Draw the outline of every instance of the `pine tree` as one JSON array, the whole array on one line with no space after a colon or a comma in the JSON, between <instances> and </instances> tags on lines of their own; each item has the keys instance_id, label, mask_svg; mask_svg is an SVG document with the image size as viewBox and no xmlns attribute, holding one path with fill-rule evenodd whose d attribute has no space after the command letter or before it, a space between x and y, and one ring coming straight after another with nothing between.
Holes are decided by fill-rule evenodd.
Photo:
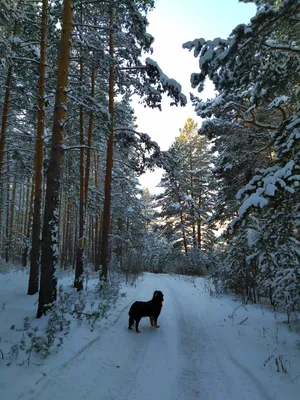
<instances>
[{"instance_id":1,"label":"pine tree","mask_svg":"<svg viewBox=\"0 0 300 400\"><path fill-rule=\"evenodd\" d=\"M58 261L58 214L60 183L62 156L63 151L62 144L62 140L66 118L67 98L68 77L70 52L70 41L72 29L72 5L71 0L64 0L64 6L62 20L62 26L57 74L57 79L55 105L52 135L52 143L47 179L42 243L41 264L41 273L39 299L37 317L41 317L47 308L56 298L56 282L55 271Z\"/></svg>"},{"instance_id":2,"label":"pine tree","mask_svg":"<svg viewBox=\"0 0 300 400\"><path fill-rule=\"evenodd\" d=\"M47 45L46 41L47 37L47 14L48 0L43 0L42 7L42 20L40 54L40 64L38 90L38 105L37 128L35 162L35 187L32 232L32 241L30 263L30 273L28 290L28 294L32 295L38 292L39 280L40 245L41 227L41 217L42 209L41 205L42 201L42 183L44 146L45 116L46 68L46 49Z\"/></svg>"},{"instance_id":3,"label":"pine tree","mask_svg":"<svg viewBox=\"0 0 300 400\"><path fill-rule=\"evenodd\" d=\"M209 178L211 174L211 161L208 149L208 140L203 136L199 136L197 130L197 125L190 117L185 124L183 129L180 129L180 134L172 145L169 151L171 162L171 166L164 175L160 184L165 190L162 194L157 196L158 201L158 205L162 207L161 217L165 220L164 230L170 240L181 240L185 254L192 248L208 249L212 242L214 236L211 227L205 223L211 213L212 207L212 195Z\"/></svg>"},{"instance_id":4,"label":"pine tree","mask_svg":"<svg viewBox=\"0 0 300 400\"><path fill-rule=\"evenodd\" d=\"M296 255L299 250L298 204L299 200L299 134L300 130L299 107L299 21L296 16L299 12L299 2L291 0L283 1L272 1L256 0L257 12L248 25L238 25L227 39L206 40L202 38L184 44L185 49L194 50L194 56L199 57L200 73L192 74L192 85L201 92L206 78L211 79L218 93L216 98L205 101L193 97L196 113L203 118L209 118L203 123L201 131L215 141L215 148L218 152L215 172L220 184L215 214L216 220L230 222L224 261L227 270L224 276L222 262L216 274L223 277L226 287L234 286L254 300L259 296L269 297L272 304L285 304L288 315L300 305L295 290L299 285L299 267ZM249 235L256 238L249 241Z\"/></svg>"}]
</instances>

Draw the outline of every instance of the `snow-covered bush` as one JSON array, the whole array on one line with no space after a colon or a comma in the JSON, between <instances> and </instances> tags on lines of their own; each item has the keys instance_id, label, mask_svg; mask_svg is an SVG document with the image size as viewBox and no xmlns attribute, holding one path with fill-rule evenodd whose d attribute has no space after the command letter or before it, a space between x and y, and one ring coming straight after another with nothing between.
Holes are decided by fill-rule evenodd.
<instances>
[{"instance_id":1,"label":"snow-covered bush","mask_svg":"<svg viewBox=\"0 0 300 400\"><path fill-rule=\"evenodd\" d=\"M111 274L108 282L100 282L93 291L65 292L62 286L59 287L58 294L58 299L48 311L45 317L46 323L44 329L37 325L36 321L31 321L28 317L24 318L24 323L22 328L10 327L21 334L19 343L13 344L8 355L11 362L16 358L21 365L31 363L47 357L60 349L63 344L65 337L71 332L73 324L82 324L87 323L92 331L95 323L107 317L108 311L113 307L120 296L120 276L117 273Z\"/></svg>"},{"instance_id":2,"label":"snow-covered bush","mask_svg":"<svg viewBox=\"0 0 300 400\"><path fill-rule=\"evenodd\" d=\"M182 260L184 267L184 274L188 275L201 276L207 274L207 270L208 270L210 265L210 261L209 257L206 253L201 250L197 248L192 248L183 258L182 256Z\"/></svg>"},{"instance_id":3,"label":"snow-covered bush","mask_svg":"<svg viewBox=\"0 0 300 400\"><path fill-rule=\"evenodd\" d=\"M203 252L203 251L197 248L191 249L187 254L183 253L176 248L171 253L167 263L165 272L185 275L196 276L203 276L208 274L209 268L213 265L214 261L212 255L213 254Z\"/></svg>"},{"instance_id":4,"label":"snow-covered bush","mask_svg":"<svg viewBox=\"0 0 300 400\"><path fill-rule=\"evenodd\" d=\"M163 235L153 231L148 231L145 236L144 245L142 254L143 266L143 270L151 272L160 273L165 272L167 262L172 250L172 246Z\"/></svg>"}]
</instances>

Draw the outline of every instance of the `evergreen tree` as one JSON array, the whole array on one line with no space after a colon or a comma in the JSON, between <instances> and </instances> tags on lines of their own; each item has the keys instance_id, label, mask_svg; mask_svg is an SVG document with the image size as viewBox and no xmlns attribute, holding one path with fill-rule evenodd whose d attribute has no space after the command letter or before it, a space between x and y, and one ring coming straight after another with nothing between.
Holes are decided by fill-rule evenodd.
<instances>
[{"instance_id":1,"label":"evergreen tree","mask_svg":"<svg viewBox=\"0 0 300 400\"><path fill-rule=\"evenodd\" d=\"M157 196L157 205L161 207L160 217L163 218L164 224L163 229L169 240L180 240L185 254L192 248L198 248L201 250L206 250L211 247L214 235L210 226L205 223L212 212L212 193L210 185L211 165L211 160L208 148L208 140L203 136L199 136L197 132L197 125L190 117L185 124L183 129L180 129L180 135L176 139L169 150L170 166L163 176L160 186L164 188L164 192Z\"/></svg>"},{"instance_id":2,"label":"evergreen tree","mask_svg":"<svg viewBox=\"0 0 300 400\"><path fill-rule=\"evenodd\" d=\"M247 25L238 25L227 39L206 40L202 38L185 43L184 47L194 51L194 56L199 57L200 73L192 74L192 85L202 91L206 78L211 79L218 93L216 98L205 101L193 97L196 113L203 118L209 118L202 126L201 131L215 141L215 148L218 152L215 172L220 184L215 214L216 221L231 220L224 258L216 275L222 276L227 287L235 287L238 291L255 300L258 295L268 296L273 304L284 304L288 314L299 307L298 297L294 291L299 288L299 242L298 205L299 201L299 134L300 130L299 107L299 72L300 52L299 20L296 16L299 12L299 2L294 0L280 1L268 1L258 0L256 14Z\"/></svg>"}]
</instances>

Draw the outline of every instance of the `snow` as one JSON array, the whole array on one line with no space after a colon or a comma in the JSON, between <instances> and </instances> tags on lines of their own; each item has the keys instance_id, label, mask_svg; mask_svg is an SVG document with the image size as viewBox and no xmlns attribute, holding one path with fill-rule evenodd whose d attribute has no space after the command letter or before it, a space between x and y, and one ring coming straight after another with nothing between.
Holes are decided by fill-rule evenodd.
<instances>
[{"instance_id":1,"label":"snow","mask_svg":"<svg viewBox=\"0 0 300 400\"><path fill-rule=\"evenodd\" d=\"M275 191L276 193L277 187L272 183L268 183L266 186L265 193L266 195L271 196L275 196Z\"/></svg>"},{"instance_id":2,"label":"snow","mask_svg":"<svg viewBox=\"0 0 300 400\"><path fill-rule=\"evenodd\" d=\"M213 104L212 102L213 107L215 107L221 104L223 99L223 95L220 95L216 96L213 100Z\"/></svg>"},{"instance_id":3,"label":"snow","mask_svg":"<svg viewBox=\"0 0 300 400\"><path fill-rule=\"evenodd\" d=\"M253 31L252 28L248 26L246 26L244 30L244 34L246 34L251 33L252 35Z\"/></svg>"},{"instance_id":4,"label":"snow","mask_svg":"<svg viewBox=\"0 0 300 400\"><path fill-rule=\"evenodd\" d=\"M256 243L258 238L258 235L256 231L252 229L248 229L247 234L247 239L249 248L253 247Z\"/></svg>"},{"instance_id":5,"label":"snow","mask_svg":"<svg viewBox=\"0 0 300 400\"><path fill-rule=\"evenodd\" d=\"M276 166L267 168L264 170L256 170L259 172L264 172L266 176L255 175L245 187L237 192L236 197L239 201L244 196L242 205L239 210L239 215L241 218L249 208L253 206L262 208L269 203L269 200L264 197L264 195L269 196L275 196L275 193L278 189L278 184L287 191L291 193L295 192L294 188L288 186L284 180L297 180L298 175L293 173L292 171L300 168L296 165L294 160L291 160L282 167ZM249 196L247 191L257 190ZM262 183L264 187L259 187ZM294 182L293 186L297 186Z\"/></svg>"},{"instance_id":6,"label":"snow","mask_svg":"<svg viewBox=\"0 0 300 400\"><path fill-rule=\"evenodd\" d=\"M192 41L185 42L182 46L183 49L188 49L190 52L193 48L194 50L194 57L198 57L198 56L200 52L202 47L206 42L204 38L199 38L201 39L196 39Z\"/></svg>"},{"instance_id":7,"label":"snow","mask_svg":"<svg viewBox=\"0 0 300 400\"><path fill-rule=\"evenodd\" d=\"M0 380L1 398L6 400L53 400L79 399L124 400L134 399L145 400L161 399L168 400L196 399L215 400L294 400L299 399L300 379L299 335L294 332L294 324L288 328L283 314L274 313L265 306L251 305L244 306L231 296L215 297L213 288L202 278L188 278L176 276L146 274L139 279L136 286L124 285L122 289L126 296L121 297L107 319L95 325L93 332L84 324L73 327L59 352L38 363L20 367L15 361L7 367L6 345L16 339L18 332L10 329L13 324L20 326L25 315L42 327L45 323L44 319L34 320L37 297L26 295L28 277L26 272L11 272L0 276L0 314L1 318L0 335L0 348L4 351L5 359L0 361ZM140 325L141 335L127 329L129 306L136 300L147 300L151 298L154 290L162 290L164 294L164 304L159 321L160 329L151 328L148 319L142 319ZM60 281L68 289L72 280L71 276ZM276 371L281 362L286 369L286 373Z\"/></svg>"},{"instance_id":8,"label":"snow","mask_svg":"<svg viewBox=\"0 0 300 400\"><path fill-rule=\"evenodd\" d=\"M299 124L300 124L300 117L299 119L296 115L295 117L292 121L287 127L288 130L291 130L292 129ZM299 138L299 136L296 137Z\"/></svg>"},{"instance_id":9,"label":"snow","mask_svg":"<svg viewBox=\"0 0 300 400\"><path fill-rule=\"evenodd\" d=\"M181 86L176 80L165 75L157 63L157 62L152 59L148 57L145 61L146 65L150 65L157 69L159 73L160 80L164 86L165 85L166 85L173 88L178 94L182 102L182 104L186 105L187 103L187 99L185 95L180 91L182 91L182 87Z\"/></svg>"},{"instance_id":10,"label":"snow","mask_svg":"<svg viewBox=\"0 0 300 400\"><path fill-rule=\"evenodd\" d=\"M17 36L15 36L11 38L11 43L16 45L20 45L22 42L21 38Z\"/></svg>"},{"instance_id":11,"label":"snow","mask_svg":"<svg viewBox=\"0 0 300 400\"><path fill-rule=\"evenodd\" d=\"M277 97L268 105L267 110L270 110L275 107L279 107L282 103L286 103L291 99L287 96L280 96L278 97Z\"/></svg>"},{"instance_id":12,"label":"snow","mask_svg":"<svg viewBox=\"0 0 300 400\"><path fill-rule=\"evenodd\" d=\"M206 51L202 53L202 55L200 56L199 65L201 69L205 63L211 61L213 57L214 53L214 49L210 47L206 47L205 49Z\"/></svg>"},{"instance_id":13,"label":"snow","mask_svg":"<svg viewBox=\"0 0 300 400\"><path fill-rule=\"evenodd\" d=\"M40 59L41 54L40 53L40 48L36 46L32 46L32 50L35 56Z\"/></svg>"},{"instance_id":14,"label":"snow","mask_svg":"<svg viewBox=\"0 0 300 400\"><path fill-rule=\"evenodd\" d=\"M249 198L248 198L244 201L242 205L239 209L239 215L240 217L243 216L246 211L252 206L263 208L264 206L268 204L269 201L262 196L261 196L257 193L252 193ZM257 192L259 190L258 188Z\"/></svg>"}]
</instances>

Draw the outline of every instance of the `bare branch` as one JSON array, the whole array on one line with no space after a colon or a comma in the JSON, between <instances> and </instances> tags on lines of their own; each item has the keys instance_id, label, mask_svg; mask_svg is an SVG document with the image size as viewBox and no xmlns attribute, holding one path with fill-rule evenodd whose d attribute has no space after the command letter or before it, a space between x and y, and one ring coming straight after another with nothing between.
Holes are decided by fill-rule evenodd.
<instances>
[{"instance_id":1,"label":"bare branch","mask_svg":"<svg viewBox=\"0 0 300 400\"><path fill-rule=\"evenodd\" d=\"M116 67L117 70L122 70L120 71L127 70L140 70L148 68L145 66L140 66L138 67Z\"/></svg>"},{"instance_id":2,"label":"bare branch","mask_svg":"<svg viewBox=\"0 0 300 400\"><path fill-rule=\"evenodd\" d=\"M65 152L71 150L90 149L88 150L98 151L98 152L101 150L94 147L92 147L85 145L80 145L68 146L64 146L63 144L62 148L63 152Z\"/></svg>"},{"instance_id":3,"label":"bare branch","mask_svg":"<svg viewBox=\"0 0 300 400\"><path fill-rule=\"evenodd\" d=\"M254 120L244 120L244 123L250 125L252 125L261 129L273 130L277 130L279 127L280 126L271 125L258 122Z\"/></svg>"}]
</instances>

